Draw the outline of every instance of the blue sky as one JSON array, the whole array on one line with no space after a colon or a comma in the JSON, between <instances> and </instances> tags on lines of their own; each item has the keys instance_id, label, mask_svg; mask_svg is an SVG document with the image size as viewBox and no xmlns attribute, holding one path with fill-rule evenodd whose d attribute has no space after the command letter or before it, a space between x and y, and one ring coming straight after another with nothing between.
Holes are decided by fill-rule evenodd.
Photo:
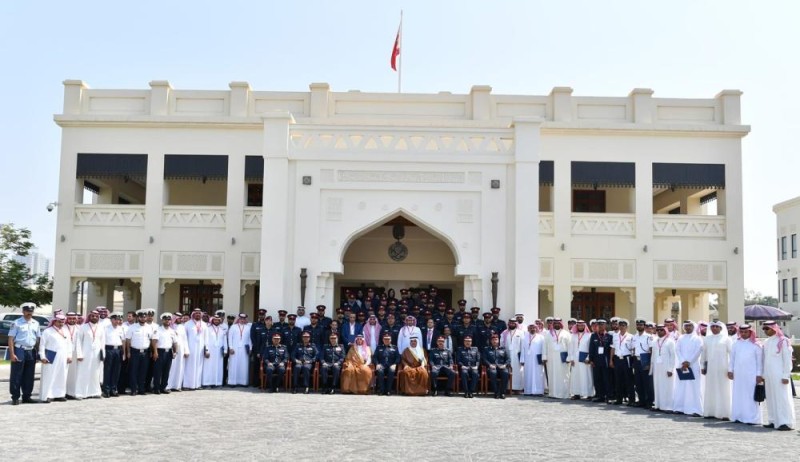
<instances>
[{"instance_id":1,"label":"blue sky","mask_svg":"<svg viewBox=\"0 0 800 462\"><path fill-rule=\"evenodd\" d=\"M576 95L625 96L633 87L653 87L656 97L713 97L720 89L741 88L743 122L752 125L753 131L744 141L745 287L775 295L775 220L772 204L800 195L797 131L800 126L800 62L796 48L800 42L800 1L640 1L284 1L94 1L44 2L5 0L0 3L0 86L3 90L0 129L0 221L28 227L41 251L52 258L55 245L55 214L48 214L44 205L56 199L61 134L51 117L62 110L63 79L82 79L94 88L147 88L150 80L168 79L178 89L227 89L230 81L247 81L257 90L306 90L311 82L329 82L333 90L396 91L396 75L388 65L401 7L404 11L403 91L467 93L473 84L490 84L497 94L548 94L553 86L572 86Z\"/></svg>"}]
</instances>

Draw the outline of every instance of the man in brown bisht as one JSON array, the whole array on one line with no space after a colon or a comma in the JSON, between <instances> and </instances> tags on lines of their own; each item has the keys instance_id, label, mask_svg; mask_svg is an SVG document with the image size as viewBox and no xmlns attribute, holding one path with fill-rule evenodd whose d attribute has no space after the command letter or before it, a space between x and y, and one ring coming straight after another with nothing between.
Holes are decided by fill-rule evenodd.
<instances>
[{"instance_id":1,"label":"man in brown bisht","mask_svg":"<svg viewBox=\"0 0 800 462\"><path fill-rule=\"evenodd\" d=\"M414 336L410 338L410 345L403 352L401 358L402 369L399 373L399 392L406 395L415 396L424 396L428 394L429 376L426 366L426 360L424 352L420 344L420 340L418 336Z\"/></svg>"},{"instance_id":2,"label":"man in brown bisht","mask_svg":"<svg viewBox=\"0 0 800 462\"><path fill-rule=\"evenodd\" d=\"M355 341L348 352L342 366L341 376L341 389L342 393L360 394L366 394L369 390L372 381L373 375L372 369L370 368L372 352L366 343L363 335L360 334L355 337Z\"/></svg>"}]
</instances>

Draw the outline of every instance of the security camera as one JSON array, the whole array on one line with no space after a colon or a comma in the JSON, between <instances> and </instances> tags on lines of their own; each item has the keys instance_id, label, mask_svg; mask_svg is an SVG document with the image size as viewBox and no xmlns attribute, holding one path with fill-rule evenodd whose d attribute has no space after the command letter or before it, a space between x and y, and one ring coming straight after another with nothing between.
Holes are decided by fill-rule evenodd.
<instances>
[{"instance_id":1,"label":"security camera","mask_svg":"<svg viewBox=\"0 0 800 462\"><path fill-rule=\"evenodd\" d=\"M51 203L46 206L48 212L52 212L54 210L55 206L55 205Z\"/></svg>"}]
</instances>

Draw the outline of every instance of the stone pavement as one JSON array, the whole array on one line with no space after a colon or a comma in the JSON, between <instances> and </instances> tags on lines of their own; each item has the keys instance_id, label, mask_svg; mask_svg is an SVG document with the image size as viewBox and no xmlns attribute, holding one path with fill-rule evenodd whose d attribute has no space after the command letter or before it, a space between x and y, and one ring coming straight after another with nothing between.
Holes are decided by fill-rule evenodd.
<instances>
[{"instance_id":1,"label":"stone pavement","mask_svg":"<svg viewBox=\"0 0 800 462\"><path fill-rule=\"evenodd\" d=\"M620 455L642 447L648 457L658 455L659 460L712 459L792 460L800 447L798 431L783 432L725 422L652 413L632 408L539 398L509 398L503 401L483 397L467 400L462 397L426 397L270 394L243 388L226 388L156 395L10 406L7 381L0 390L0 424L5 431L1 455L5 460L172 460L236 460L439 461L550 460L563 457L572 460L620 460ZM794 402L800 416L800 399Z\"/></svg>"}]
</instances>

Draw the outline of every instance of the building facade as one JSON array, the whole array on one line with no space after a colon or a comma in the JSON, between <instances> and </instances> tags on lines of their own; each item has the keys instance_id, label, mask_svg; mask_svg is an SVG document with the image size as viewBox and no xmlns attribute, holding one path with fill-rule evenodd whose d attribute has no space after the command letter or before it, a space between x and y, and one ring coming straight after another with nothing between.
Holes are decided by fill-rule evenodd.
<instances>
[{"instance_id":1,"label":"building facade","mask_svg":"<svg viewBox=\"0 0 800 462\"><path fill-rule=\"evenodd\" d=\"M727 90L710 99L654 99L652 89L635 89L626 97L574 97L570 88L556 87L546 96L494 95L489 86L474 86L468 94L393 94L331 91L327 84L311 84L308 92L256 92L245 82L232 82L228 91L175 91L167 81L152 81L148 90L95 90L80 81L65 81L64 113L54 116L62 131L54 305L73 308L78 283L90 281L90 304L110 304L114 291L123 291L127 307L143 306L172 311L195 307L252 313L259 307L274 311L301 305L338 305L345 289L389 289L438 287L450 303L464 297L470 306L501 307L505 316L522 312L530 318L549 316L591 318L603 316L742 319L743 305L741 140L750 130L740 119L740 91ZM709 299L717 299L718 312L709 313Z\"/></svg>"},{"instance_id":2,"label":"building facade","mask_svg":"<svg viewBox=\"0 0 800 462\"><path fill-rule=\"evenodd\" d=\"M798 278L800 278L800 260L798 260L798 228L800 228L800 197L796 197L773 206L773 211L776 215L777 223L776 229L777 233L777 289L779 308L793 314L795 318L800 317L800 301L798 297ZM800 320L785 322L785 333L794 336L800 335Z\"/></svg>"}]
</instances>

